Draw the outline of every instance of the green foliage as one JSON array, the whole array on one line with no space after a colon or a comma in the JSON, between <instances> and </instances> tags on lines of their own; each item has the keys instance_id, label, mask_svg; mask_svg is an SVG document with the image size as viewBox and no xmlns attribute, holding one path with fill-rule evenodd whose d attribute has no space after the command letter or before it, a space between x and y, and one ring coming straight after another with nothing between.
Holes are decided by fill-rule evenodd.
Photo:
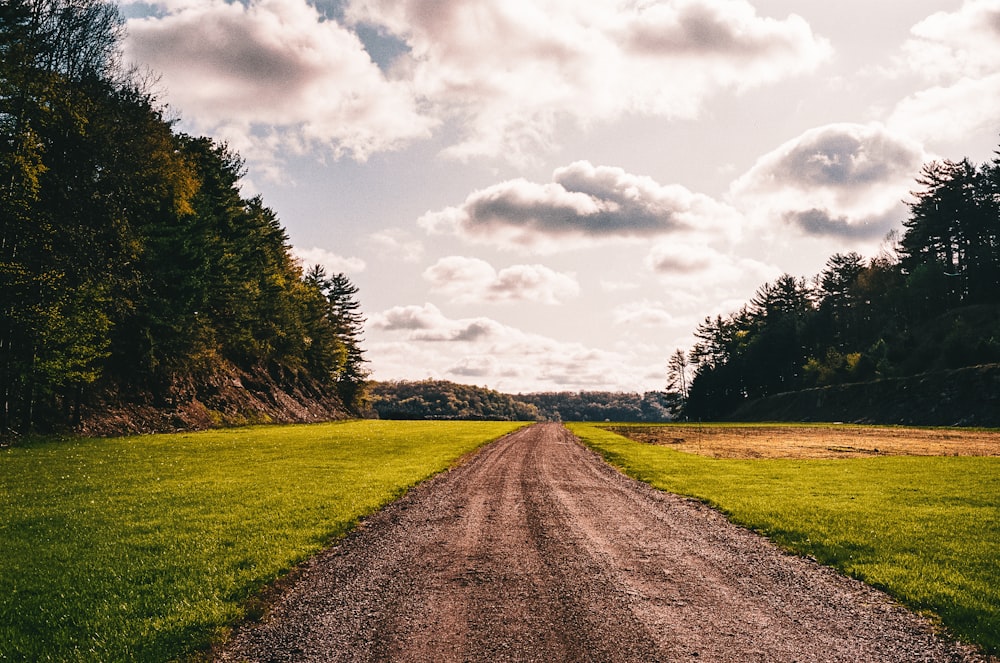
<instances>
[{"instance_id":1,"label":"green foliage","mask_svg":"<svg viewBox=\"0 0 1000 663\"><path fill-rule=\"evenodd\" d=\"M809 282L786 275L762 286L748 305L727 317L706 318L694 333L698 340L688 356L695 369L686 404L687 417L706 419L726 417L747 400L810 387L912 375L937 369L954 368L998 361L1000 289L1000 158L978 168L967 160L928 163L921 174L902 238L891 233L879 254L866 263L858 253L836 254L828 260L824 271ZM980 311L972 317L962 313L970 310Z\"/></svg>"},{"instance_id":2,"label":"green foliage","mask_svg":"<svg viewBox=\"0 0 1000 663\"><path fill-rule=\"evenodd\" d=\"M804 374L810 381L820 386L848 382L859 382L874 374L874 368L871 364L871 360L866 358L861 352L842 354L832 347L827 349L827 353L822 361L814 357L810 358L803 367Z\"/></svg>"},{"instance_id":3,"label":"green foliage","mask_svg":"<svg viewBox=\"0 0 1000 663\"><path fill-rule=\"evenodd\" d=\"M465 453L516 428L508 423L425 422L419 423L360 421L336 424L234 429L201 433L110 439L35 440L0 451L0 643L0 660L171 661L202 647L247 613L248 600L254 593L416 483L444 469Z\"/></svg>"},{"instance_id":4,"label":"green foliage","mask_svg":"<svg viewBox=\"0 0 1000 663\"><path fill-rule=\"evenodd\" d=\"M361 313L357 288L343 272L328 278L323 267L317 264L307 271L304 282L324 296L313 305L309 319L310 342L307 359L313 364L318 363L330 371L330 378L335 381L340 396L345 405L357 411L365 404L368 371L365 367L366 360L362 346L365 319Z\"/></svg>"},{"instance_id":5,"label":"green foliage","mask_svg":"<svg viewBox=\"0 0 1000 663\"><path fill-rule=\"evenodd\" d=\"M647 392L643 394L623 392L547 392L518 395L518 399L537 407L540 417L545 420L564 421L603 421L658 422L674 419L678 394Z\"/></svg>"},{"instance_id":6,"label":"green foliage","mask_svg":"<svg viewBox=\"0 0 1000 663\"><path fill-rule=\"evenodd\" d=\"M321 284L306 281L290 253L287 237L275 214L259 198L243 199L238 186L244 167L240 157L209 139L176 134L154 98L124 70L119 60L123 23L115 4L106 0L11 0L0 7L0 243L0 433L66 423L66 413L93 389L163 396L156 391L174 379L217 369L227 362L245 370L264 367L278 374L305 372L322 389L341 394L349 407L361 401L365 376L356 288L338 281L353 308L316 316L316 305L329 295ZM316 351L314 343L333 335L338 351Z\"/></svg>"},{"instance_id":7,"label":"green foliage","mask_svg":"<svg viewBox=\"0 0 1000 663\"><path fill-rule=\"evenodd\" d=\"M1000 566L996 557L1000 546L1000 488L995 479L1000 469L1000 459L989 457L889 457L842 460L716 460L628 440L596 426L573 425L572 430L616 467L658 489L695 497L718 508L736 522L761 532L782 546L886 590L913 609L935 613L952 633L993 653L1000 653Z\"/></svg>"},{"instance_id":8,"label":"green foliage","mask_svg":"<svg viewBox=\"0 0 1000 663\"><path fill-rule=\"evenodd\" d=\"M509 395L481 387L434 380L412 382L406 381L372 383L371 388L371 405L382 419L440 419L518 421L535 421L539 416L536 408Z\"/></svg>"},{"instance_id":9,"label":"green foliage","mask_svg":"<svg viewBox=\"0 0 1000 663\"><path fill-rule=\"evenodd\" d=\"M480 387L435 380L373 383L371 386L372 406L382 419L453 419L581 421L610 421L661 422L673 419L678 403L676 394L649 392L643 394L619 392L550 392L510 395Z\"/></svg>"}]
</instances>

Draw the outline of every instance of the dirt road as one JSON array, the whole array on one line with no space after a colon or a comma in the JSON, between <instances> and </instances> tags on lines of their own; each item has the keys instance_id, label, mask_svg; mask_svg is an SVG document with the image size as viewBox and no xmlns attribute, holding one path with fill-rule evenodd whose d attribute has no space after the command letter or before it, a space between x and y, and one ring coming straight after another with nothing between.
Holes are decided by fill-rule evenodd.
<instances>
[{"instance_id":1,"label":"dirt road","mask_svg":"<svg viewBox=\"0 0 1000 663\"><path fill-rule=\"evenodd\" d=\"M315 559L262 623L240 630L218 659L230 661L763 661L975 661L980 659L934 636L925 622L891 603L884 595L810 562L782 553L760 537L734 526L703 505L652 490L608 468L559 424L543 424L522 430L485 448L467 463L420 486L403 499L372 518L336 548Z\"/></svg>"}]
</instances>

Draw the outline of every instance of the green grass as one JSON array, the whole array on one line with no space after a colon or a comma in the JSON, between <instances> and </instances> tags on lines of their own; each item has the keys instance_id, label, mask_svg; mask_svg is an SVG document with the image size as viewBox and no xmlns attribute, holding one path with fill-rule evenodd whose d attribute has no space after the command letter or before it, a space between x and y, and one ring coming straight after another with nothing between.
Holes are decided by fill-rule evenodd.
<instances>
[{"instance_id":1,"label":"green grass","mask_svg":"<svg viewBox=\"0 0 1000 663\"><path fill-rule=\"evenodd\" d=\"M697 498L713 505L736 522L764 534L783 547L814 558L886 591L911 608L938 616L942 624L961 640L980 645L989 653L1000 654L1000 457L887 457L829 460L718 460L679 452L664 447L637 443L593 425L571 424L570 429L607 460L628 474L659 489Z\"/></svg>"},{"instance_id":2,"label":"green grass","mask_svg":"<svg viewBox=\"0 0 1000 663\"><path fill-rule=\"evenodd\" d=\"M466 453L510 431L521 424L478 422L393 422L359 421L305 426L257 427L198 433L107 439L36 440L0 452L0 661L168 661L204 647L247 613L248 599L260 589L416 483L444 469Z\"/></svg>"}]
</instances>

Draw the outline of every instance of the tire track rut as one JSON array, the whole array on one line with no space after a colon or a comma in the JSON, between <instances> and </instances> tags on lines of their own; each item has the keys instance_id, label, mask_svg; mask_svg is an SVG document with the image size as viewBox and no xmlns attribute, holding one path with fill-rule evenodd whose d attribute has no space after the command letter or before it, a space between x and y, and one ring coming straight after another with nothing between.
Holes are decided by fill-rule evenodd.
<instances>
[{"instance_id":1,"label":"tire track rut","mask_svg":"<svg viewBox=\"0 0 1000 663\"><path fill-rule=\"evenodd\" d=\"M559 424L539 424L516 432L482 449L466 464L429 481L374 516L342 542L307 563L295 584L277 601L264 621L239 628L216 659L220 661L777 661L816 662L983 661L975 652L934 635L928 624L872 588L808 561L784 553L762 538L732 524L700 503L656 491L611 469Z\"/></svg>"}]
</instances>

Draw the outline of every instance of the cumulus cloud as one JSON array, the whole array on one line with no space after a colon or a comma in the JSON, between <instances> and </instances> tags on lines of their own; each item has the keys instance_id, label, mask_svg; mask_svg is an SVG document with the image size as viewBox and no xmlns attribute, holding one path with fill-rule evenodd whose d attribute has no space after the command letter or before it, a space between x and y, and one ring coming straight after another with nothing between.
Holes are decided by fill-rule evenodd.
<instances>
[{"instance_id":1,"label":"cumulus cloud","mask_svg":"<svg viewBox=\"0 0 1000 663\"><path fill-rule=\"evenodd\" d=\"M460 159L482 155L522 161L553 145L556 128L568 122L580 127L637 113L668 118L694 118L705 100L722 91L752 88L813 70L830 55L830 45L796 15L775 19L759 16L749 0L671 0L625 4L617 0L595 0L577 3L554 0L348 0L341 21L322 16L307 0L153 0L154 15L130 20L126 56L161 73L171 101L195 127L229 139L237 148L275 155L280 150L306 150L318 144L358 159L427 136L442 123L454 123L458 138L445 152ZM387 59L372 34L393 46Z\"/></svg>"},{"instance_id":2,"label":"cumulus cloud","mask_svg":"<svg viewBox=\"0 0 1000 663\"><path fill-rule=\"evenodd\" d=\"M658 273L687 274L706 271L717 265L725 259L717 250L703 245L696 245L680 244L673 242L663 242L654 245L647 257L646 264L653 271Z\"/></svg>"},{"instance_id":3,"label":"cumulus cloud","mask_svg":"<svg viewBox=\"0 0 1000 663\"><path fill-rule=\"evenodd\" d=\"M936 12L911 28L911 37L904 45L896 66L897 71L915 74L933 83L930 87L911 94L897 104L888 121L893 129L931 143L941 140L954 140L981 133L994 132L1000 123L1000 6L999 0L966 0L956 12Z\"/></svg>"},{"instance_id":4,"label":"cumulus cloud","mask_svg":"<svg viewBox=\"0 0 1000 663\"><path fill-rule=\"evenodd\" d=\"M435 291L449 295L453 301L465 303L476 302L534 302L546 304L559 304L579 294L579 285L574 276L557 272L542 265L515 265L498 270L484 260L459 256L450 256L441 259L422 274Z\"/></svg>"},{"instance_id":5,"label":"cumulus cloud","mask_svg":"<svg viewBox=\"0 0 1000 663\"><path fill-rule=\"evenodd\" d=\"M322 248L314 247L306 249L297 247L293 247L291 252L294 257L305 269L318 264L325 268L328 275L342 273L355 274L366 270L366 264L363 259L355 257L345 257Z\"/></svg>"},{"instance_id":6,"label":"cumulus cloud","mask_svg":"<svg viewBox=\"0 0 1000 663\"><path fill-rule=\"evenodd\" d=\"M396 228L389 228L370 235L369 240L374 246L379 255L385 257L395 258L407 263L415 263L420 261L424 254L424 246L420 241L412 237L408 231Z\"/></svg>"},{"instance_id":7,"label":"cumulus cloud","mask_svg":"<svg viewBox=\"0 0 1000 663\"><path fill-rule=\"evenodd\" d=\"M714 232L733 233L738 230L740 217L736 210L705 195L694 193L679 185L661 185L649 177L631 174L618 167L595 166L584 160L555 170L552 183L537 183L522 179L509 180L471 193L461 205L426 213L417 222L430 233L456 234L470 240L541 250L556 250L599 240L647 237L683 232Z\"/></svg>"},{"instance_id":8,"label":"cumulus cloud","mask_svg":"<svg viewBox=\"0 0 1000 663\"><path fill-rule=\"evenodd\" d=\"M353 0L346 14L355 22L376 25L406 42L410 50L405 62L399 64L440 116L457 120L464 129L461 140L447 151L453 156L502 155L515 160L530 157L533 151L549 146L555 127L566 119L584 127L597 120L610 120L632 112L671 118L695 116L704 100L722 90L751 88L812 70L831 54L829 42L815 35L804 19L794 15L778 20L759 16L747 0L677 0L626 4L613 0L567 2L560 0L510 0L500 3L487 0Z\"/></svg>"},{"instance_id":9,"label":"cumulus cloud","mask_svg":"<svg viewBox=\"0 0 1000 663\"><path fill-rule=\"evenodd\" d=\"M899 60L902 66L925 77L942 80L952 80L959 78L988 76L996 72L1000 61L1000 3L996 0L966 0L959 9L953 12L936 12L911 28L911 38L903 45L903 57Z\"/></svg>"},{"instance_id":10,"label":"cumulus cloud","mask_svg":"<svg viewBox=\"0 0 1000 663\"><path fill-rule=\"evenodd\" d=\"M610 351L592 348L580 343L559 341L546 336L530 333L488 318L449 318L431 303L420 306L398 306L370 317L368 347L375 379L421 379L429 377L463 381L470 378L498 389L544 391L568 389L631 390L635 388L637 377L648 373L648 358L629 351Z\"/></svg>"},{"instance_id":11,"label":"cumulus cloud","mask_svg":"<svg viewBox=\"0 0 1000 663\"><path fill-rule=\"evenodd\" d=\"M1000 72L983 78L963 78L950 85L936 86L918 91L897 103L886 124L899 132L929 142L940 140L959 140L971 135L995 131L1000 124ZM1000 58L996 66L1000 69Z\"/></svg>"},{"instance_id":12,"label":"cumulus cloud","mask_svg":"<svg viewBox=\"0 0 1000 663\"><path fill-rule=\"evenodd\" d=\"M734 182L730 190L732 199L746 212L763 225L779 219L804 234L865 238L880 236L903 214L902 202L925 160L923 149L911 140L891 132L881 125L832 124L807 131L760 158L750 170Z\"/></svg>"},{"instance_id":13,"label":"cumulus cloud","mask_svg":"<svg viewBox=\"0 0 1000 663\"><path fill-rule=\"evenodd\" d=\"M645 260L646 267L659 277L666 289L664 297L667 301L656 306L670 313L672 323L677 324L687 320L693 326L705 313L706 302L737 299L745 294L749 295L760 284L776 278L784 271L776 266L745 256L722 252L708 245L662 241L652 246Z\"/></svg>"},{"instance_id":14,"label":"cumulus cloud","mask_svg":"<svg viewBox=\"0 0 1000 663\"><path fill-rule=\"evenodd\" d=\"M318 144L362 160L376 151L391 149L414 138L428 136L435 122L420 112L409 84L387 78L371 59L357 35L337 22L325 19L304 0L256 0L246 3L217 0L161 0L151 3L161 11L151 17L130 19L125 47L127 59L147 65L160 74L170 103L196 128L230 140L237 149L272 157L281 150L300 151Z\"/></svg>"},{"instance_id":15,"label":"cumulus cloud","mask_svg":"<svg viewBox=\"0 0 1000 663\"><path fill-rule=\"evenodd\" d=\"M447 319L434 304L427 303L422 306L411 305L395 307L374 315L369 320L369 328L385 331L404 331L408 333L408 340L427 342L464 342L469 343L486 340L496 335L501 328L499 323L487 318L476 318L460 320Z\"/></svg>"},{"instance_id":16,"label":"cumulus cloud","mask_svg":"<svg viewBox=\"0 0 1000 663\"><path fill-rule=\"evenodd\" d=\"M616 308L613 313L613 320L616 325L625 326L658 327L665 327L673 325L676 321L674 316L663 302L647 300L642 300L623 304Z\"/></svg>"}]
</instances>

